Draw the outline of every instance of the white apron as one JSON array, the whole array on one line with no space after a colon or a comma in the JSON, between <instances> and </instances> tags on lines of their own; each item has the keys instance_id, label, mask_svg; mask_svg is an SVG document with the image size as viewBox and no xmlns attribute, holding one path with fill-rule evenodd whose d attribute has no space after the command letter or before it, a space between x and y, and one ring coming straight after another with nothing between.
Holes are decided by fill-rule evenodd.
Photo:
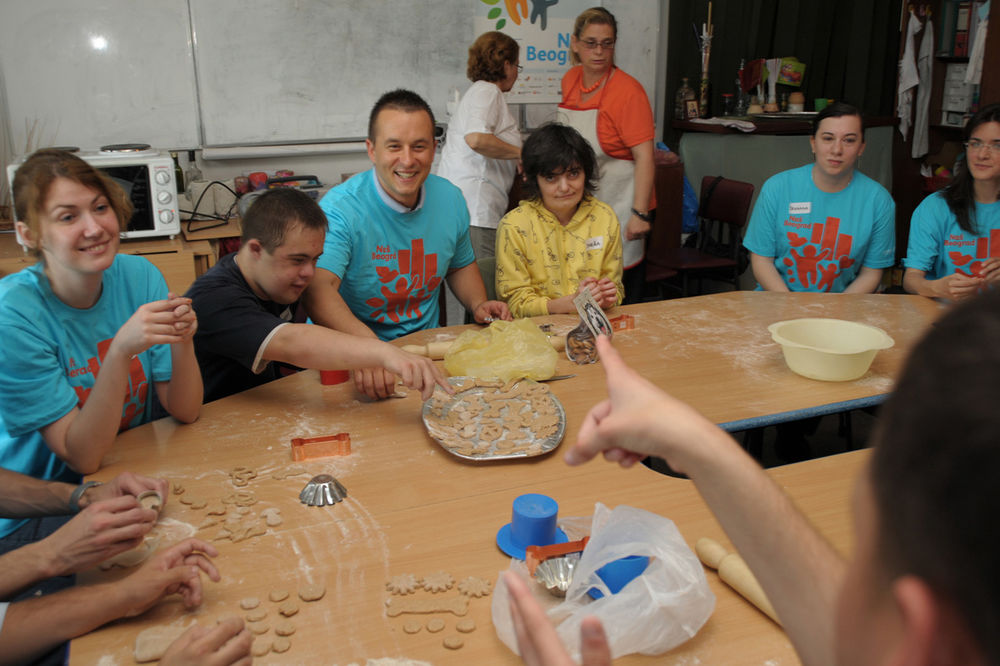
<instances>
[{"instance_id":1,"label":"white apron","mask_svg":"<svg viewBox=\"0 0 1000 666\"><path fill-rule=\"evenodd\" d=\"M597 157L599 180L595 196L613 209L619 221L623 252L623 268L632 268L642 261L645 248L645 239L626 240L625 235L626 224L630 218L634 200L634 162L608 156L601 147L597 132L598 109L576 110L559 107L558 112L559 121L576 129L593 148Z\"/></svg>"}]
</instances>

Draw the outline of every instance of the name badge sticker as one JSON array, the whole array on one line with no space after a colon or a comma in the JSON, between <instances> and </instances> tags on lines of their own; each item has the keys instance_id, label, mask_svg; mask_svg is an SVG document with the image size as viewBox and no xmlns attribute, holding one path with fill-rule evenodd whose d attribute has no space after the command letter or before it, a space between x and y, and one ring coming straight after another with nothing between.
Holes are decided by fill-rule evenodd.
<instances>
[{"instance_id":1,"label":"name badge sticker","mask_svg":"<svg viewBox=\"0 0 1000 666\"><path fill-rule=\"evenodd\" d=\"M800 215L809 214L811 211L811 202L793 202L789 204L789 215Z\"/></svg>"},{"instance_id":2,"label":"name badge sticker","mask_svg":"<svg viewBox=\"0 0 1000 666\"><path fill-rule=\"evenodd\" d=\"M604 245L604 239L602 235L598 237L593 237L586 240L586 250L596 250L603 249Z\"/></svg>"}]
</instances>

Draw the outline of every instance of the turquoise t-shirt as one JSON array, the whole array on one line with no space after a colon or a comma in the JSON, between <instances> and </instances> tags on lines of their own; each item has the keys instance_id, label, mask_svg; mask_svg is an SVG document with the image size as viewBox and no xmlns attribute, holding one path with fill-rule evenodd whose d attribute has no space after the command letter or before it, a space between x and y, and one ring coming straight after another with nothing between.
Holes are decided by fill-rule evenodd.
<instances>
[{"instance_id":1,"label":"turquoise t-shirt","mask_svg":"<svg viewBox=\"0 0 1000 666\"><path fill-rule=\"evenodd\" d=\"M0 328L3 332L3 342L0 346L0 466L38 479L77 482L80 477L50 450L39 431L86 401L109 345L120 327L145 303L166 298L168 291L162 275L147 259L129 255L118 255L103 275L103 290L96 304L86 310L69 307L55 296L40 263L0 279ZM170 381L172 370L169 345L155 345L133 359L119 429L140 425L152 419L152 382ZM9 534L26 521L0 519L0 538Z\"/></svg>"},{"instance_id":2,"label":"turquoise t-shirt","mask_svg":"<svg viewBox=\"0 0 1000 666\"><path fill-rule=\"evenodd\" d=\"M926 197L914 211L911 222L905 267L924 271L928 280L939 279L958 272L968 276L977 276L983 260L989 257L1000 257L1000 202L985 204L975 203L975 227L978 233L972 234L961 230L942 193L938 192Z\"/></svg>"},{"instance_id":3,"label":"turquoise t-shirt","mask_svg":"<svg viewBox=\"0 0 1000 666\"><path fill-rule=\"evenodd\" d=\"M461 191L445 179L430 174L422 189L421 201L415 210L410 211L388 198L378 185L374 170L369 170L332 189L319 203L329 222L323 253L316 266L328 270L341 278L340 293L353 314L383 340L391 340L417 330L438 326L438 291L447 272L471 264L476 259L469 238L469 213Z\"/></svg>"},{"instance_id":4,"label":"turquoise t-shirt","mask_svg":"<svg viewBox=\"0 0 1000 666\"><path fill-rule=\"evenodd\" d=\"M892 266L895 261L895 204L890 194L874 180L857 171L845 189L835 193L824 192L813 183L812 164L775 174L765 182L757 199L744 240L744 247L761 257L774 257L774 265L791 291L842 292L854 281L862 266L879 269Z\"/></svg>"}]
</instances>

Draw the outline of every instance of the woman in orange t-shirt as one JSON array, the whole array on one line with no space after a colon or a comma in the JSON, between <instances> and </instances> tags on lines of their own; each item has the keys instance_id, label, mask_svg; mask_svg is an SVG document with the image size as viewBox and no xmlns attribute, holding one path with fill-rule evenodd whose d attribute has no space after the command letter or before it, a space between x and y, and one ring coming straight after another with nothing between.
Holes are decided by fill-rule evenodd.
<instances>
[{"instance_id":1,"label":"woman in orange t-shirt","mask_svg":"<svg viewBox=\"0 0 1000 666\"><path fill-rule=\"evenodd\" d=\"M560 120L578 130L593 145L601 170L600 199L611 205L618 217L622 233L625 294L625 302L639 301L643 282L642 260L644 256L645 236L649 233L653 217L654 147L655 130L652 111L645 91L637 80L614 66L614 50L617 37L617 25L614 16L602 7L587 9L577 17L571 39L571 61L575 64L562 78L562 103L560 107Z\"/></svg>"}]
</instances>

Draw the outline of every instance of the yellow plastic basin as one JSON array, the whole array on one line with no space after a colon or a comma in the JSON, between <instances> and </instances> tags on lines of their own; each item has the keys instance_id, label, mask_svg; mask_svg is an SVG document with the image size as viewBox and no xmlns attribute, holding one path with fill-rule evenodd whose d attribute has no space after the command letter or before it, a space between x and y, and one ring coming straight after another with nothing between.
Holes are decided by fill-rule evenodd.
<instances>
[{"instance_id":1,"label":"yellow plastic basin","mask_svg":"<svg viewBox=\"0 0 1000 666\"><path fill-rule=\"evenodd\" d=\"M884 331L878 327L845 320L820 318L804 318L777 322L768 327L773 340L782 346L785 361L791 370L808 378L826 381L845 381L857 379L867 372L877 352L892 347L895 341Z\"/></svg>"}]
</instances>

